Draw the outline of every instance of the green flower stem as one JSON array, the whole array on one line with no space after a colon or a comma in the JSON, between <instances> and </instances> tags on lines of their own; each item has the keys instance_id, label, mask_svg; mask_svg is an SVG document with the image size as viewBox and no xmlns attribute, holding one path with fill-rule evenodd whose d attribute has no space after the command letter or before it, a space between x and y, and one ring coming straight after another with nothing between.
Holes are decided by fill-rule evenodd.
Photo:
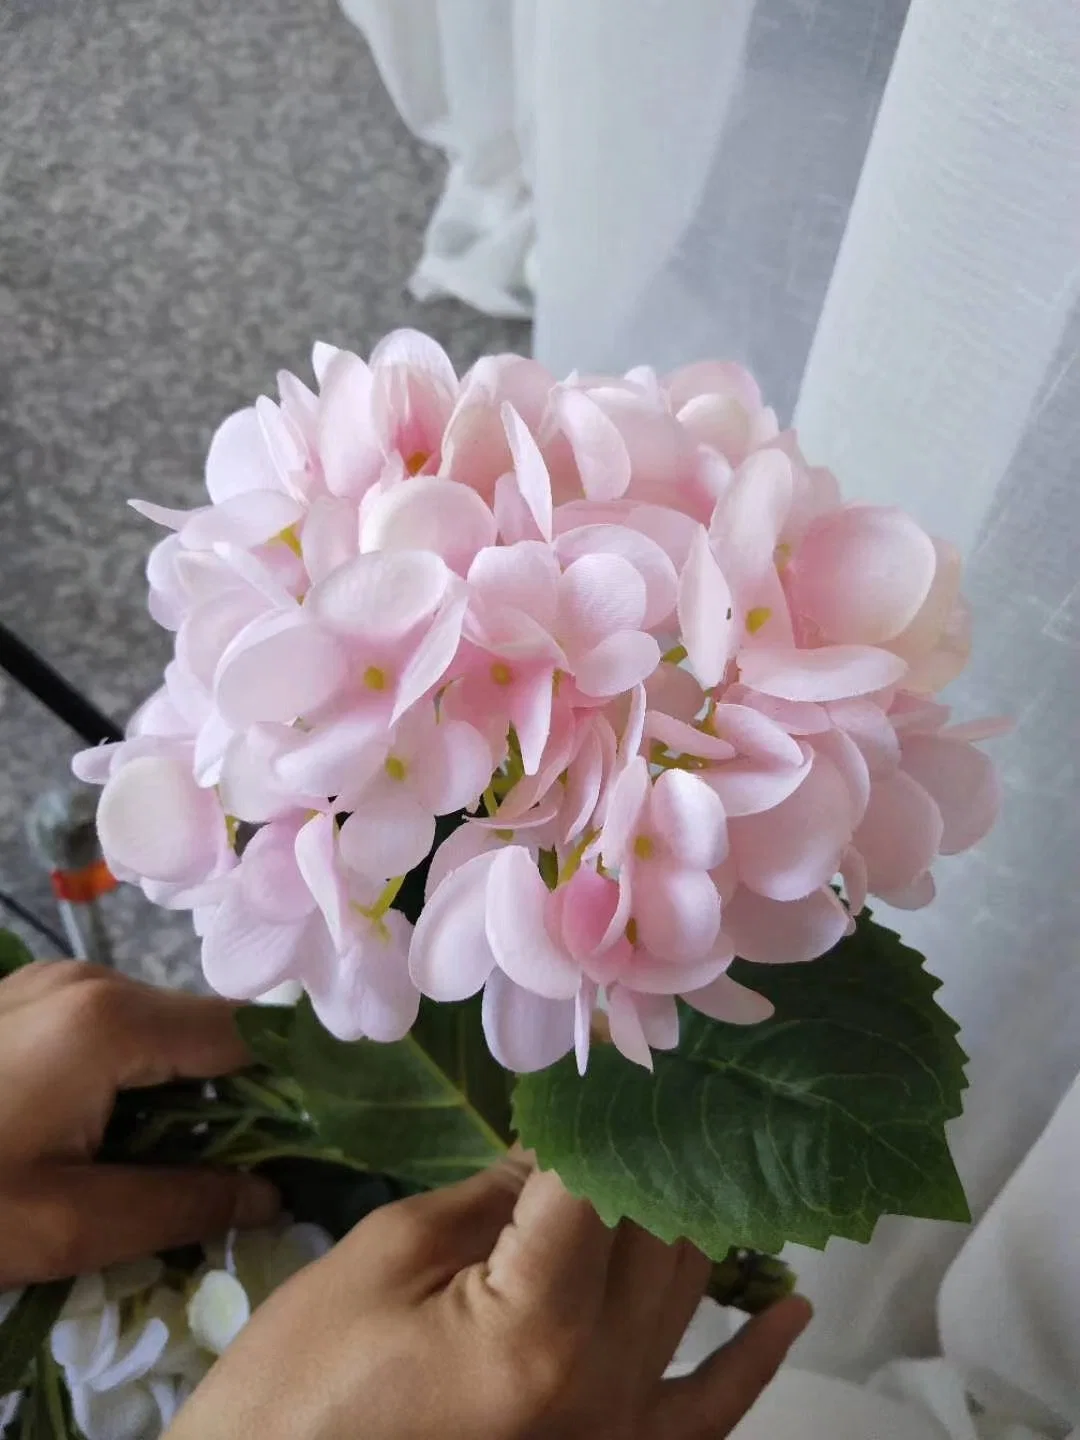
<instances>
[{"instance_id":1,"label":"green flower stem","mask_svg":"<svg viewBox=\"0 0 1080 1440\"><path fill-rule=\"evenodd\" d=\"M786 1296L794 1293L797 1277L787 1264L778 1257L754 1251L732 1248L724 1260L714 1263L707 1294L720 1304L741 1310L751 1315L759 1313Z\"/></svg>"}]
</instances>

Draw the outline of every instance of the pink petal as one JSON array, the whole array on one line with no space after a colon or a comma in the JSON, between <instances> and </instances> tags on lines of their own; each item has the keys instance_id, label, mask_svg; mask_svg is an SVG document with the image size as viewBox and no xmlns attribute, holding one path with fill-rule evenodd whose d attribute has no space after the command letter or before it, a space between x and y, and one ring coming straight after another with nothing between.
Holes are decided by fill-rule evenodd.
<instances>
[{"instance_id":1,"label":"pink petal","mask_svg":"<svg viewBox=\"0 0 1080 1440\"><path fill-rule=\"evenodd\" d=\"M907 665L891 652L864 645L832 645L810 650L797 650L786 647L765 647L743 650L737 659L743 684L766 694L792 701L832 701L881 690L899 682L904 675Z\"/></svg>"},{"instance_id":2,"label":"pink petal","mask_svg":"<svg viewBox=\"0 0 1080 1440\"><path fill-rule=\"evenodd\" d=\"M491 779L493 766L491 751L482 734L468 722L444 719L432 727L430 744L425 750L412 755L409 767L409 784L421 803L437 816L473 806Z\"/></svg>"},{"instance_id":3,"label":"pink petal","mask_svg":"<svg viewBox=\"0 0 1080 1440\"><path fill-rule=\"evenodd\" d=\"M217 993L236 999L249 999L265 992L302 968L305 949L319 929L326 933L320 916L289 923L263 920L253 911L239 887L233 885L215 910L202 942L202 968L207 981Z\"/></svg>"},{"instance_id":4,"label":"pink petal","mask_svg":"<svg viewBox=\"0 0 1080 1440\"><path fill-rule=\"evenodd\" d=\"M844 731L834 730L815 737L811 743L816 753L827 756L832 762L844 780L847 787L851 804L852 823L857 824L865 812L871 789L871 780L868 766L859 748Z\"/></svg>"},{"instance_id":5,"label":"pink petal","mask_svg":"<svg viewBox=\"0 0 1080 1440\"><path fill-rule=\"evenodd\" d=\"M214 685L215 701L223 717L236 729L261 721L291 721L303 713L312 711L332 697L347 677L347 661L338 641L316 625L310 624L299 611L267 615L251 623L235 637L223 654L217 668Z\"/></svg>"},{"instance_id":6,"label":"pink petal","mask_svg":"<svg viewBox=\"0 0 1080 1440\"><path fill-rule=\"evenodd\" d=\"M630 761L612 788L605 820L602 847L603 864L611 869L618 869L627 858L649 796L650 786L648 764L640 755Z\"/></svg>"},{"instance_id":7,"label":"pink petal","mask_svg":"<svg viewBox=\"0 0 1080 1440\"><path fill-rule=\"evenodd\" d=\"M273 773L282 786L295 794L325 796L354 795L382 765L386 755L385 727L378 722L381 717L350 716L327 724L309 733L291 728L271 762Z\"/></svg>"},{"instance_id":8,"label":"pink petal","mask_svg":"<svg viewBox=\"0 0 1080 1440\"><path fill-rule=\"evenodd\" d=\"M342 827L339 842L342 861L351 871L376 879L405 875L421 863L431 851L435 836L435 818L432 812L410 796L400 782L389 781L384 785L379 785L374 794L365 795Z\"/></svg>"},{"instance_id":9,"label":"pink petal","mask_svg":"<svg viewBox=\"0 0 1080 1440\"><path fill-rule=\"evenodd\" d=\"M536 441L523 420L507 401L501 406L501 417L510 451L519 490L534 519L542 537L549 542L552 536L552 501L550 476Z\"/></svg>"},{"instance_id":10,"label":"pink petal","mask_svg":"<svg viewBox=\"0 0 1080 1440\"><path fill-rule=\"evenodd\" d=\"M766 811L729 820L729 836L741 882L759 894L780 901L797 900L829 883L837 873L840 857L850 839L853 827L850 795L844 779L834 765L822 755L816 755L805 779L788 798Z\"/></svg>"},{"instance_id":11,"label":"pink petal","mask_svg":"<svg viewBox=\"0 0 1080 1440\"><path fill-rule=\"evenodd\" d=\"M602 554L615 555L629 562L640 575L646 587L644 616L636 623L649 630L668 618L676 603L678 579L674 566L665 551L647 536L624 525L591 524L562 533L556 543L556 552L564 566L571 566L573 562L587 555Z\"/></svg>"},{"instance_id":12,"label":"pink petal","mask_svg":"<svg viewBox=\"0 0 1080 1440\"><path fill-rule=\"evenodd\" d=\"M596 1005L597 995L597 987L588 980L583 979L581 987L575 1000L574 1025L574 1050L579 1075L585 1075L590 1046L591 1032L591 1018Z\"/></svg>"},{"instance_id":13,"label":"pink petal","mask_svg":"<svg viewBox=\"0 0 1080 1440\"><path fill-rule=\"evenodd\" d=\"M772 1003L763 996L743 986L726 974L720 976L706 987L684 994L682 998L695 1009L713 1018L730 1024L751 1025L768 1019L775 1012Z\"/></svg>"},{"instance_id":14,"label":"pink petal","mask_svg":"<svg viewBox=\"0 0 1080 1440\"><path fill-rule=\"evenodd\" d=\"M607 1007L612 1042L620 1052L632 1061L650 1071L653 1069L652 1055L638 1008L640 996L622 986L617 985L610 988L607 997Z\"/></svg>"},{"instance_id":15,"label":"pink petal","mask_svg":"<svg viewBox=\"0 0 1080 1440\"><path fill-rule=\"evenodd\" d=\"M932 542L936 560L932 581L920 607L904 630L890 640L890 648L915 667L930 656L940 642L959 601L962 575L962 561L959 551L947 542L935 538Z\"/></svg>"},{"instance_id":16,"label":"pink petal","mask_svg":"<svg viewBox=\"0 0 1080 1440\"><path fill-rule=\"evenodd\" d=\"M687 559L679 578L678 615L682 640L688 654L689 662L697 678L704 687L709 688L719 683L723 676L731 652L733 633L733 601L728 583L713 553L704 527L698 526Z\"/></svg>"},{"instance_id":17,"label":"pink petal","mask_svg":"<svg viewBox=\"0 0 1080 1440\"><path fill-rule=\"evenodd\" d=\"M900 890L911 884L930 864L939 850L943 834L941 811L926 790L904 771L874 781L866 813L852 840L866 863L869 888L875 892Z\"/></svg>"},{"instance_id":18,"label":"pink petal","mask_svg":"<svg viewBox=\"0 0 1080 1440\"><path fill-rule=\"evenodd\" d=\"M491 869L499 850L475 855L449 871L429 895L414 929L409 954L409 968L412 979L422 993L437 1001L457 1001L476 993L490 976L495 966L495 959L487 940L485 927L486 895Z\"/></svg>"},{"instance_id":19,"label":"pink petal","mask_svg":"<svg viewBox=\"0 0 1080 1440\"><path fill-rule=\"evenodd\" d=\"M550 895L530 854L520 846L509 846L496 854L492 862L487 893L486 934L497 964L516 983L547 999L570 999L576 994L581 978L581 969L549 933L546 920Z\"/></svg>"},{"instance_id":20,"label":"pink petal","mask_svg":"<svg viewBox=\"0 0 1080 1440\"><path fill-rule=\"evenodd\" d=\"M205 480L211 501L217 504L246 492L279 489L278 476L264 439L254 407L248 407L232 414L221 423L211 439L205 466Z\"/></svg>"},{"instance_id":21,"label":"pink petal","mask_svg":"<svg viewBox=\"0 0 1080 1440\"><path fill-rule=\"evenodd\" d=\"M154 523L175 531L180 531L193 519L212 512L213 507L202 507L190 510L162 506L155 503L130 498L127 503L138 514Z\"/></svg>"},{"instance_id":22,"label":"pink petal","mask_svg":"<svg viewBox=\"0 0 1080 1440\"><path fill-rule=\"evenodd\" d=\"M575 999L554 1000L543 998L516 984L497 968L491 974L485 986L482 1009L482 1021L486 1040L493 1057L507 1069L517 1073L528 1073L547 1068L572 1049L575 1042Z\"/></svg>"},{"instance_id":23,"label":"pink petal","mask_svg":"<svg viewBox=\"0 0 1080 1440\"><path fill-rule=\"evenodd\" d=\"M757 761L785 766L801 765L803 757L800 747L781 725L753 707L737 704L724 703L717 706L711 716L711 729L720 738L729 742L737 752Z\"/></svg>"},{"instance_id":24,"label":"pink petal","mask_svg":"<svg viewBox=\"0 0 1080 1440\"><path fill-rule=\"evenodd\" d=\"M733 584L738 580L752 586L765 572L774 568L774 552L792 503L793 477L790 460L780 450L768 449L753 454L739 466L728 488L718 503L710 525L710 537Z\"/></svg>"},{"instance_id":25,"label":"pink petal","mask_svg":"<svg viewBox=\"0 0 1080 1440\"><path fill-rule=\"evenodd\" d=\"M558 563L550 546L538 541L524 541L514 544L485 548L478 553L470 567L467 578L471 597L477 604L489 608L510 607L523 612L545 630L553 631L556 620L557 594L560 576Z\"/></svg>"},{"instance_id":26,"label":"pink petal","mask_svg":"<svg viewBox=\"0 0 1080 1440\"><path fill-rule=\"evenodd\" d=\"M216 543L229 543L245 549L264 543L301 519L303 510L299 502L281 491L276 489L246 492L232 497L194 515L182 529L181 542L188 549L211 549Z\"/></svg>"},{"instance_id":27,"label":"pink petal","mask_svg":"<svg viewBox=\"0 0 1080 1440\"><path fill-rule=\"evenodd\" d=\"M351 917L348 896L338 863L336 823L333 816L319 813L298 829L294 845L296 862L300 872L322 914L334 945L340 951L346 949Z\"/></svg>"},{"instance_id":28,"label":"pink petal","mask_svg":"<svg viewBox=\"0 0 1080 1440\"><path fill-rule=\"evenodd\" d=\"M361 549L365 551L405 551L428 550L440 555L450 568L464 576L479 550L496 543L496 525L492 511L469 486L437 476L421 475L400 483L379 496L370 507L362 520Z\"/></svg>"},{"instance_id":29,"label":"pink petal","mask_svg":"<svg viewBox=\"0 0 1080 1440\"><path fill-rule=\"evenodd\" d=\"M679 666L665 662L660 665L646 681L646 691L648 707L652 712L662 712L686 723L692 722L703 709L705 701L704 692L692 674Z\"/></svg>"},{"instance_id":30,"label":"pink petal","mask_svg":"<svg viewBox=\"0 0 1080 1440\"><path fill-rule=\"evenodd\" d=\"M488 853L511 841L501 838L497 831L467 820L449 835L433 853L425 885L425 904L435 890L448 875L472 859Z\"/></svg>"},{"instance_id":31,"label":"pink petal","mask_svg":"<svg viewBox=\"0 0 1080 1440\"><path fill-rule=\"evenodd\" d=\"M895 730L879 704L870 699L854 698L848 700L831 702L827 708L830 719L857 744L865 759L871 775L891 773L899 763L900 750Z\"/></svg>"},{"instance_id":32,"label":"pink petal","mask_svg":"<svg viewBox=\"0 0 1080 1440\"><path fill-rule=\"evenodd\" d=\"M279 487L299 500L304 499L309 461L308 447L301 431L276 403L266 396L260 396L255 403L255 410L265 445L275 469Z\"/></svg>"},{"instance_id":33,"label":"pink petal","mask_svg":"<svg viewBox=\"0 0 1080 1440\"><path fill-rule=\"evenodd\" d=\"M633 505L625 516L617 518L616 523L625 523L629 528L637 530L658 544L668 556L678 574L682 570L688 557L691 546L700 524L692 517L666 505Z\"/></svg>"},{"instance_id":34,"label":"pink petal","mask_svg":"<svg viewBox=\"0 0 1080 1440\"><path fill-rule=\"evenodd\" d=\"M620 978L629 987L638 992L671 996L703 987L725 971L734 957L733 947L725 935L721 934L712 949L701 958L690 961L658 958L640 947L634 951L631 963L623 969Z\"/></svg>"},{"instance_id":35,"label":"pink petal","mask_svg":"<svg viewBox=\"0 0 1080 1440\"><path fill-rule=\"evenodd\" d=\"M932 902L937 891L932 873L928 870L918 877L909 885L900 890L881 893L881 898L896 909L913 910L923 908Z\"/></svg>"},{"instance_id":36,"label":"pink petal","mask_svg":"<svg viewBox=\"0 0 1080 1440\"><path fill-rule=\"evenodd\" d=\"M142 877L163 881L188 882L207 876L224 844L224 815L215 792L197 787L188 763L174 755L143 755L117 767L106 782L97 811L97 830L106 856Z\"/></svg>"},{"instance_id":37,"label":"pink petal","mask_svg":"<svg viewBox=\"0 0 1080 1440\"><path fill-rule=\"evenodd\" d=\"M265 602L251 590L239 588L197 605L190 611L177 632L176 657L181 668L194 677L207 689L211 688L216 668L229 643L249 624L265 612Z\"/></svg>"},{"instance_id":38,"label":"pink petal","mask_svg":"<svg viewBox=\"0 0 1080 1440\"><path fill-rule=\"evenodd\" d=\"M741 757L704 772L701 777L717 793L729 818L753 815L772 810L795 792L805 779L811 765L811 753L808 746L799 766L780 767Z\"/></svg>"},{"instance_id":39,"label":"pink petal","mask_svg":"<svg viewBox=\"0 0 1080 1440\"><path fill-rule=\"evenodd\" d=\"M334 968L333 983L325 988L309 983L307 987L316 1013L322 1024L339 1039L351 1041L365 1037L381 1043L391 1043L402 1039L411 1029L419 1011L419 994L409 977L407 957L411 927L404 916L391 910L383 919L379 928L369 927L361 948L352 950L338 960Z\"/></svg>"},{"instance_id":40,"label":"pink petal","mask_svg":"<svg viewBox=\"0 0 1080 1440\"><path fill-rule=\"evenodd\" d=\"M377 479L384 461L383 446L374 428L372 414L372 376L366 364L350 352L338 351L326 366L320 378L320 403L316 429L317 446L327 486L333 495L360 498Z\"/></svg>"},{"instance_id":41,"label":"pink petal","mask_svg":"<svg viewBox=\"0 0 1080 1440\"><path fill-rule=\"evenodd\" d=\"M359 523L356 505L349 500L330 496L319 496L312 504L304 521L301 538L304 563L312 584L325 580L333 571L356 557L359 547Z\"/></svg>"},{"instance_id":42,"label":"pink petal","mask_svg":"<svg viewBox=\"0 0 1080 1440\"><path fill-rule=\"evenodd\" d=\"M806 532L791 563L788 582L795 607L827 639L841 643L881 644L898 636L910 625L927 598L938 562L932 541L910 516L898 508L858 504L830 512L815 519Z\"/></svg>"},{"instance_id":43,"label":"pink petal","mask_svg":"<svg viewBox=\"0 0 1080 1440\"><path fill-rule=\"evenodd\" d=\"M754 963L777 964L804 962L825 954L846 934L849 916L830 886L825 886L798 900L781 902L759 895L741 886L723 909L723 929L739 956Z\"/></svg>"},{"instance_id":44,"label":"pink petal","mask_svg":"<svg viewBox=\"0 0 1080 1440\"><path fill-rule=\"evenodd\" d=\"M526 502L522 496L515 476L509 472L499 476L495 484L492 504L498 535L505 546L525 541L535 541L542 537Z\"/></svg>"},{"instance_id":45,"label":"pink petal","mask_svg":"<svg viewBox=\"0 0 1080 1440\"><path fill-rule=\"evenodd\" d=\"M362 554L340 566L309 593L304 608L307 614L338 634L394 644L432 617L446 593L450 578L446 565L437 555L415 551Z\"/></svg>"},{"instance_id":46,"label":"pink petal","mask_svg":"<svg viewBox=\"0 0 1080 1440\"><path fill-rule=\"evenodd\" d=\"M644 735L647 710L646 686L640 683L630 691L629 704L627 710L626 722L618 738L615 755L615 761L621 768L639 753Z\"/></svg>"},{"instance_id":47,"label":"pink petal","mask_svg":"<svg viewBox=\"0 0 1080 1440\"><path fill-rule=\"evenodd\" d=\"M416 329L403 327L389 333L376 344L369 358L372 369L399 365L415 372L441 389L453 394L457 392L458 382L453 365L442 346L431 337Z\"/></svg>"},{"instance_id":48,"label":"pink petal","mask_svg":"<svg viewBox=\"0 0 1080 1440\"><path fill-rule=\"evenodd\" d=\"M866 903L868 888L866 864L860 852L853 846L849 846L841 858L839 874L842 880L849 913L853 917L861 913Z\"/></svg>"},{"instance_id":49,"label":"pink petal","mask_svg":"<svg viewBox=\"0 0 1080 1440\"><path fill-rule=\"evenodd\" d=\"M656 956L678 961L699 959L711 951L717 939L721 922L719 897L709 876L702 870L678 868L653 861L634 867L632 907L641 944Z\"/></svg>"},{"instance_id":50,"label":"pink petal","mask_svg":"<svg viewBox=\"0 0 1080 1440\"><path fill-rule=\"evenodd\" d=\"M556 894L561 900L559 915L560 933L570 954L580 961L591 955L602 947L609 926L618 906L618 884L589 867L584 865Z\"/></svg>"},{"instance_id":51,"label":"pink petal","mask_svg":"<svg viewBox=\"0 0 1080 1440\"><path fill-rule=\"evenodd\" d=\"M989 832L997 816L1001 802L1001 784L997 769L986 755L952 733L938 735L910 735L902 742L902 768L926 790L940 809L944 825L938 849L942 855L956 854L973 846Z\"/></svg>"},{"instance_id":52,"label":"pink petal","mask_svg":"<svg viewBox=\"0 0 1080 1440\"><path fill-rule=\"evenodd\" d=\"M123 742L110 742L97 745L78 752L72 757L71 766L73 774L83 782L100 786L106 782L113 767L114 760L120 755Z\"/></svg>"},{"instance_id":53,"label":"pink petal","mask_svg":"<svg viewBox=\"0 0 1080 1440\"><path fill-rule=\"evenodd\" d=\"M829 714L824 706L808 702L786 700L756 692L741 684L726 687L724 694L728 700L756 709L774 721L793 736L806 736L821 733L833 727Z\"/></svg>"},{"instance_id":54,"label":"pink petal","mask_svg":"<svg viewBox=\"0 0 1080 1440\"><path fill-rule=\"evenodd\" d=\"M526 673L510 687L509 702L509 716L517 734L526 776L537 773L550 732L553 685L553 672L545 666Z\"/></svg>"},{"instance_id":55,"label":"pink petal","mask_svg":"<svg viewBox=\"0 0 1080 1440\"><path fill-rule=\"evenodd\" d=\"M457 654L467 603L465 595L459 593L450 597L443 605L402 671L391 716L391 723L395 723L409 707L421 699L443 678Z\"/></svg>"},{"instance_id":56,"label":"pink petal","mask_svg":"<svg viewBox=\"0 0 1080 1440\"><path fill-rule=\"evenodd\" d=\"M644 631L626 630L608 636L575 661L573 674L578 688L584 695L600 697L616 695L642 683L654 670L660 659L660 649L653 637Z\"/></svg>"},{"instance_id":57,"label":"pink petal","mask_svg":"<svg viewBox=\"0 0 1080 1440\"><path fill-rule=\"evenodd\" d=\"M668 995L638 994L635 998L636 1010L646 1039L651 1048L667 1050L677 1048L679 1041L679 1022L678 1011L674 998Z\"/></svg>"},{"instance_id":58,"label":"pink petal","mask_svg":"<svg viewBox=\"0 0 1080 1440\"><path fill-rule=\"evenodd\" d=\"M568 388L557 391L553 398L554 414L571 447L586 497L590 500L601 501L617 499L626 492L632 471L630 457L618 427L591 398L582 391Z\"/></svg>"},{"instance_id":59,"label":"pink petal","mask_svg":"<svg viewBox=\"0 0 1080 1440\"><path fill-rule=\"evenodd\" d=\"M642 622L646 604L646 585L639 572L629 561L615 554L589 553L571 563L558 582L556 632L568 655L586 652L614 633L637 629Z\"/></svg>"},{"instance_id":60,"label":"pink petal","mask_svg":"<svg viewBox=\"0 0 1080 1440\"><path fill-rule=\"evenodd\" d=\"M577 754L567 770L565 792L561 809L560 828L563 844L570 843L585 830L597 807L604 775L604 757L600 736L591 729L586 735Z\"/></svg>"},{"instance_id":61,"label":"pink petal","mask_svg":"<svg viewBox=\"0 0 1080 1440\"><path fill-rule=\"evenodd\" d=\"M721 863L727 853L728 845L724 809L716 793L699 778L685 771L665 770L653 782L649 805L649 822L654 833L662 839L667 850L676 863L691 869L709 870Z\"/></svg>"},{"instance_id":62,"label":"pink petal","mask_svg":"<svg viewBox=\"0 0 1080 1440\"><path fill-rule=\"evenodd\" d=\"M651 711L646 715L645 732L648 738L661 744L674 755L686 755L719 762L733 759L736 753L735 748L727 739L658 711Z\"/></svg>"},{"instance_id":63,"label":"pink petal","mask_svg":"<svg viewBox=\"0 0 1080 1440\"><path fill-rule=\"evenodd\" d=\"M941 732L943 738L973 742L1000 737L1011 733L1015 728L1016 722L1008 716L998 716L982 718L950 725Z\"/></svg>"},{"instance_id":64,"label":"pink petal","mask_svg":"<svg viewBox=\"0 0 1080 1440\"><path fill-rule=\"evenodd\" d=\"M238 889L253 916L270 923L286 924L299 922L316 910L315 901L299 870L295 855L295 841L299 826L289 821L266 825L255 834L245 848L234 887Z\"/></svg>"},{"instance_id":65,"label":"pink petal","mask_svg":"<svg viewBox=\"0 0 1080 1440\"><path fill-rule=\"evenodd\" d=\"M315 341L312 346L311 361L312 371L320 388L324 385L327 379L330 365L336 357L345 352L339 348L322 341Z\"/></svg>"},{"instance_id":66,"label":"pink petal","mask_svg":"<svg viewBox=\"0 0 1080 1440\"><path fill-rule=\"evenodd\" d=\"M679 368L664 378L663 383L673 410L677 413L685 405L698 396L716 396L735 399L747 410L753 412L762 406L761 392L751 373L733 361L698 361Z\"/></svg>"}]
</instances>

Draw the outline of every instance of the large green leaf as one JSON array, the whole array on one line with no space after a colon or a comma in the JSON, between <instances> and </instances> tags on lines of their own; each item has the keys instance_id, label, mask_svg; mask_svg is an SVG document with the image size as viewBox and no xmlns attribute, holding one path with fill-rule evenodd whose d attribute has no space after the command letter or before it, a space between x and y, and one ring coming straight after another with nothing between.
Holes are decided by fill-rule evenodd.
<instances>
[{"instance_id":1,"label":"large green leaf","mask_svg":"<svg viewBox=\"0 0 1080 1440\"><path fill-rule=\"evenodd\" d=\"M28 1286L21 1294L14 1307L0 1326L0 1397L21 1388L36 1354L45 1342L64 1305L73 1282L66 1280Z\"/></svg>"},{"instance_id":2,"label":"large green leaf","mask_svg":"<svg viewBox=\"0 0 1080 1440\"><path fill-rule=\"evenodd\" d=\"M722 1025L684 1007L680 1049L656 1055L654 1075L627 1061L611 1046L595 1047L584 1079L569 1060L515 1082L513 1115L521 1140L575 1192L588 1197L609 1224L627 1215L667 1240L686 1235L716 1260L734 1246L773 1253L789 1240L822 1247L832 1235L867 1241L880 1215L892 1213L960 1221L968 1219L966 1201L946 1144L944 1122L960 1113L964 1056L956 1039L957 1027L932 998L940 983L924 970L922 957L864 915L855 931L827 956L806 965L754 966L738 961L731 973L773 999L777 1014L761 1026Z\"/></svg>"},{"instance_id":3,"label":"large green leaf","mask_svg":"<svg viewBox=\"0 0 1080 1440\"><path fill-rule=\"evenodd\" d=\"M438 1006L425 1003L411 1035L393 1045L364 1041L343 1044L322 1028L306 999L292 1011L253 1006L240 1012L239 1023L257 1060L278 1074L291 1078L302 1091L304 1106L323 1143L363 1169L425 1187L445 1184L476 1172L504 1153L510 1136L506 1074L489 1055L482 1036L478 1001Z\"/></svg>"},{"instance_id":4,"label":"large green leaf","mask_svg":"<svg viewBox=\"0 0 1080 1440\"><path fill-rule=\"evenodd\" d=\"M12 931L0 928L0 980L33 961L34 957L22 940Z\"/></svg>"}]
</instances>

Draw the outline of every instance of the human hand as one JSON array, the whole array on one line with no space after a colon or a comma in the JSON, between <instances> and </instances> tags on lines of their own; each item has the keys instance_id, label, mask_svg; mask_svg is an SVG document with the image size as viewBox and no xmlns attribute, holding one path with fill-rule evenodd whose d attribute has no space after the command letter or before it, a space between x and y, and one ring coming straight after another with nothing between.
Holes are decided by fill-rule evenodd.
<instances>
[{"instance_id":1,"label":"human hand","mask_svg":"<svg viewBox=\"0 0 1080 1440\"><path fill-rule=\"evenodd\" d=\"M267 1182L235 1172L94 1164L117 1092L183 1078L209 1078L239 1068L249 1059L226 1002L155 989L82 961L28 965L0 983L0 1289L77 1274L220 1234L232 1226L266 1225L278 1211L278 1195Z\"/></svg>"},{"instance_id":2,"label":"human hand","mask_svg":"<svg viewBox=\"0 0 1080 1440\"><path fill-rule=\"evenodd\" d=\"M533 1174L526 1163L511 1159L464 1183L382 1208L360 1223L331 1253L296 1276L261 1308L189 1400L167 1435L172 1440L432 1440L699 1440L720 1440L755 1401L809 1318L809 1305L800 1298L787 1299L756 1318L693 1375L668 1382L661 1378L705 1289L711 1263L686 1242L670 1247L633 1225L607 1230L587 1204L570 1196L553 1173Z\"/></svg>"}]
</instances>

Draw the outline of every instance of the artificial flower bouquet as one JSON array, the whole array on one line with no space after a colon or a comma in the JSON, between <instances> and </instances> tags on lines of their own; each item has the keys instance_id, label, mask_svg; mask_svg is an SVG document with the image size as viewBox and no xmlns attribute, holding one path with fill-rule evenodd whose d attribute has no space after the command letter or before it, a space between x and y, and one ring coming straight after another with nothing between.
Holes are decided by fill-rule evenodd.
<instances>
[{"instance_id":1,"label":"artificial flower bouquet","mask_svg":"<svg viewBox=\"0 0 1080 1440\"><path fill-rule=\"evenodd\" d=\"M438 344L404 330L379 343L368 360L321 343L313 349L314 389L293 375L219 426L206 459L207 504L187 512L138 501L135 508L167 531L148 559L151 613L176 639L162 686L135 715L122 742L79 754L75 773L102 787L97 827L110 867L160 905L192 911L207 982L224 996L254 1000L288 981L304 996L296 1006L240 1011L259 1071L216 1157L247 1166L300 1157L409 1187L443 1185L490 1163L515 1136L613 1225L625 1215L667 1240L686 1236L722 1264L796 1241L822 1247L833 1234L866 1241L882 1213L964 1220L967 1205L945 1141L945 1123L960 1112L964 1057L921 957L869 917L869 894L905 910L933 900L935 860L973 846L993 824L1000 793L994 768L976 743L1000 729L996 721L954 721L936 694L964 668L970 641L957 552L897 508L844 502L832 473L809 464L743 369L727 362L556 381L537 361L510 355L483 358L460 380ZM167 1115L139 1120L156 1145L174 1122Z\"/></svg>"}]
</instances>

